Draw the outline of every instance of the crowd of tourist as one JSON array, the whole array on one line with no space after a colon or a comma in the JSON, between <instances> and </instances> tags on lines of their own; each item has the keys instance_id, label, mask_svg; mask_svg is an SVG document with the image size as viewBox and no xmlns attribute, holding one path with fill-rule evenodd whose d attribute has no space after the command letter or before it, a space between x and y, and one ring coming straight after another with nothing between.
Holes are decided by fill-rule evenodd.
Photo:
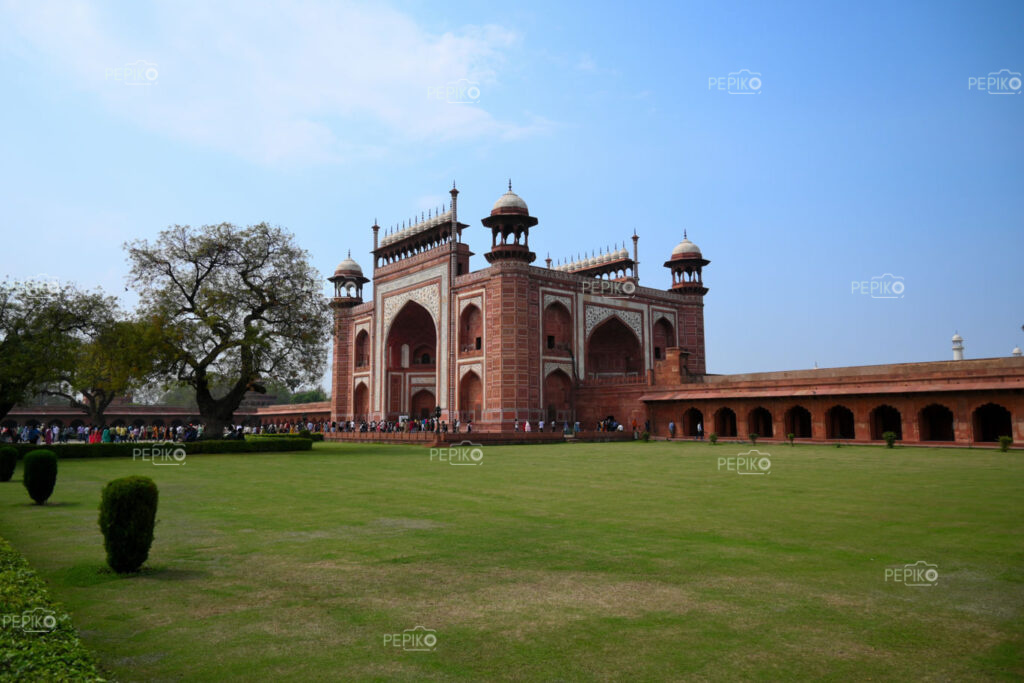
<instances>
[{"instance_id":1,"label":"crowd of tourist","mask_svg":"<svg viewBox=\"0 0 1024 683\"><path fill-rule=\"evenodd\" d=\"M0 442L41 444L68 443L110 443L154 441L188 442L201 438L205 430L202 424L190 423L179 425L105 425L101 427L84 426L39 425L16 427L4 427L0 432ZM355 432L362 433L420 433L424 432L443 433L473 433L473 420L463 422L456 418L452 423L433 418L394 421L374 420L366 421L286 420L279 422L256 425L231 425L220 438L229 439L244 439L246 435ZM536 431L562 432L566 434L578 434L582 428L581 421L546 421L542 419L536 422ZM624 425L609 417L596 423L596 431L624 431ZM532 421L516 419L513 428L515 432L530 432L535 430ZM638 435L638 425L635 419L632 425L634 437ZM649 431L649 422L643 427Z\"/></svg>"},{"instance_id":2,"label":"crowd of tourist","mask_svg":"<svg viewBox=\"0 0 1024 683\"><path fill-rule=\"evenodd\" d=\"M7 443L26 443L51 445L55 443L110 443L156 441L194 441L202 436L203 427L200 423L187 425L165 426L126 425L94 427L81 425L63 427L59 425L42 426L30 425L19 427L6 427L0 430L0 441Z\"/></svg>"}]
</instances>

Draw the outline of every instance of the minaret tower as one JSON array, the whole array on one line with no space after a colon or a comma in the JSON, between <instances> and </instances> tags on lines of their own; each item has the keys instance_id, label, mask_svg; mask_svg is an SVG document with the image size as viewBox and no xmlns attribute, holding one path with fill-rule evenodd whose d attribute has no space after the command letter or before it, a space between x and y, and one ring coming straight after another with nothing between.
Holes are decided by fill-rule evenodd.
<instances>
[{"instance_id":1,"label":"minaret tower","mask_svg":"<svg viewBox=\"0 0 1024 683\"><path fill-rule=\"evenodd\" d=\"M489 216L481 220L482 224L492 230L492 247L485 257L490 263L506 260L522 261L531 264L536 258L536 254L529 250L529 229L538 223L538 219L530 216L526 202L512 191L509 179L508 191L500 197L494 205Z\"/></svg>"},{"instance_id":2,"label":"minaret tower","mask_svg":"<svg viewBox=\"0 0 1024 683\"><path fill-rule=\"evenodd\" d=\"M705 295L709 290L703 285L702 276L702 268L711 262L703 258L702 254L698 246L689 240L684 229L684 239L675 247L669 260L663 264L672 271L672 286L669 290L682 293Z\"/></svg>"},{"instance_id":3,"label":"minaret tower","mask_svg":"<svg viewBox=\"0 0 1024 683\"><path fill-rule=\"evenodd\" d=\"M327 279L334 284L335 290L331 305L336 308L348 308L362 303L362 286L370 280L363 275L361 268L351 257L351 252L349 251L347 258L339 264L333 276Z\"/></svg>"},{"instance_id":4,"label":"minaret tower","mask_svg":"<svg viewBox=\"0 0 1024 683\"><path fill-rule=\"evenodd\" d=\"M956 332L952 338L953 360L955 361L959 361L963 360L964 342L963 338Z\"/></svg>"}]
</instances>

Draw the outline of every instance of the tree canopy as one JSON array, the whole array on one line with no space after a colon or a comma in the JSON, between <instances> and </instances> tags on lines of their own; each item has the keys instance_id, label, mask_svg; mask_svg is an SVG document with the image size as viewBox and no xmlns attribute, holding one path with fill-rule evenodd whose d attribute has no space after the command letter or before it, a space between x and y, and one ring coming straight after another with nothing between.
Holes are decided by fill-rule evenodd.
<instances>
[{"instance_id":1,"label":"tree canopy","mask_svg":"<svg viewBox=\"0 0 1024 683\"><path fill-rule=\"evenodd\" d=\"M224 223L197 227L175 225L162 231L152 243L141 239L126 245L131 265L130 283L140 293L140 307L165 322L157 363L170 381L189 385L195 390L196 402L207 427L206 435L219 436L248 391L264 391L263 380L274 377L291 387L314 384L322 376L326 363L326 346L330 332L330 316L320 274L310 265L308 253L297 246L291 233L263 223L242 228ZM226 394L218 395L217 386L227 386Z\"/></svg>"}]
</instances>

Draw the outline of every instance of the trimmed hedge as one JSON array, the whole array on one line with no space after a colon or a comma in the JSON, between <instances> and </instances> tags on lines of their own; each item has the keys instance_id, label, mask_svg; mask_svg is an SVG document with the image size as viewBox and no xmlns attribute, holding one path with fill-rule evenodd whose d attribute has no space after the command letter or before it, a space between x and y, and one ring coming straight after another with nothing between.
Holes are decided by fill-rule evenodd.
<instances>
[{"instance_id":1,"label":"trimmed hedge","mask_svg":"<svg viewBox=\"0 0 1024 683\"><path fill-rule=\"evenodd\" d=\"M0 447L0 482L6 482L10 481L14 473L18 456L18 450L10 446Z\"/></svg>"},{"instance_id":2,"label":"trimmed hedge","mask_svg":"<svg viewBox=\"0 0 1024 683\"><path fill-rule=\"evenodd\" d=\"M290 439L244 440L219 440L184 442L174 442L174 449L183 448L188 455L197 454L212 454L235 453L300 451L312 449L312 439L288 438ZM107 457L122 457L133 458L133 449L153 446L167 442L141 442L133 443L114 443L82 444L80 443L54 444L45 448L56 453L60 459ZM12 444L22 458L28 452L41 447L30 444Z\"/></svg>"},{"instance_id":3,"label":"trimmed hedge","mask_svg":"<svg viewBox=\"0 0 1024 683\"><path fill-rule=\"evenodd\" d=\"M43 449L35 449L25 455L23 466L23 483L29 494L36 504L44 504L52 494L56 483L58 468L57 464L58 460L56 454L49 450Z\"/></svg>"},{"instance_id":4,"label":"trimmed hedge","mask_svg":"<svg viewBox=\"0 0 1024 683\"><path fill-rule=\"evenodd\" d=\"M17 619L17 623L7 623L0 630L0 680L24 681L103 681L92 656L83 646L67 612L51 598L42 579L34 572L23 557L13 549L7 541L0 537L0 602L3 606L4 617L10 620ZM26 629L26 623L34 624Z\"/></svg>"},{"instance_id":5,"label":"trimmed hedge","mask_svg":"<svg viewBox=\"0 0 1024 683\"><path fill-rule=\"evenodd\" d=\"M151 478L139 476L130 476L110 481L102 491L100 507L99 524L103 536L108 566L118 573L136 572L146 560L153 540L158 500L158 488Z\"/></svg>"},{"instance_id":6,"label":"trimmed hedge","mask_svg":"<svg viewBox=\"0 0 1024 683\"><path fill-rule=\"evenodd\" d=\"M306 438L310 439L314 442L322 442L324 439L324 434L320 432L307 433L294 433L272 434L262 433L264 434L253 434L245 435L246 440L273 439L287 439Z\"/></svg>"}]
</instances>

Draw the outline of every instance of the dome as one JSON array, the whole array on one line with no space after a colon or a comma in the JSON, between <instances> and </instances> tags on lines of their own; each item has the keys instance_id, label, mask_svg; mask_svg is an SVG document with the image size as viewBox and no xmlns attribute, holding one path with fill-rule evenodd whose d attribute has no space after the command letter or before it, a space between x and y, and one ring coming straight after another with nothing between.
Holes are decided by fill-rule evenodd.
<instances>
[{"instance_id":1,"label":"dome","mask_svg":"<svg viewBox=\"0 0 1024 683\"><path fill-rule=\"evenodd\" d=\"M963 338L957 333L952 337L952 341L955 342L962 342Z\"/></svg>"},{"instance_id":2,"label":"dome","mask_svg":"<svg viewBox=\"0 0 1024 683\"><path fill-rule=\"evenodd\" d=\"M1015 347L1012 352L1012 356L1018 357L1022 356L1022 351L1020 347Z\"/></svg>"},{"instance_id":3,"label":"dome","mask_svg":"<svg viewBox=\"0 0 1024 683\"><path fill-rule=\"evenodd\" d=\"M506 213L520 213L526 215L529 213L526 202L511 190L511 182L509 180L508 191L501 196L494 204L491 213L492 215Z\"/></svg>"},{"instance_id":4,"label":"dome","mask_svg":"<svg viewBox=\"0 0 1024 683\"><path fill-rule=\"evenodd\" d=\"M335 271L335 274L343 274L341 273L363 275L362 269L357 262L352 259L350 253L346 259L339 263Z\"/></svg>"},{"instance_id":5,"label":"dome","mask_svg":"<svg viewBox=\"0 0 1024 683\"><path fill-rule=\"evenodd\" d=\"M684 236L684 239L673 249L672 258L685 257L694 257L701 258L702 256L701 252L698 246Z\"/></svg>"}]
</instances>

